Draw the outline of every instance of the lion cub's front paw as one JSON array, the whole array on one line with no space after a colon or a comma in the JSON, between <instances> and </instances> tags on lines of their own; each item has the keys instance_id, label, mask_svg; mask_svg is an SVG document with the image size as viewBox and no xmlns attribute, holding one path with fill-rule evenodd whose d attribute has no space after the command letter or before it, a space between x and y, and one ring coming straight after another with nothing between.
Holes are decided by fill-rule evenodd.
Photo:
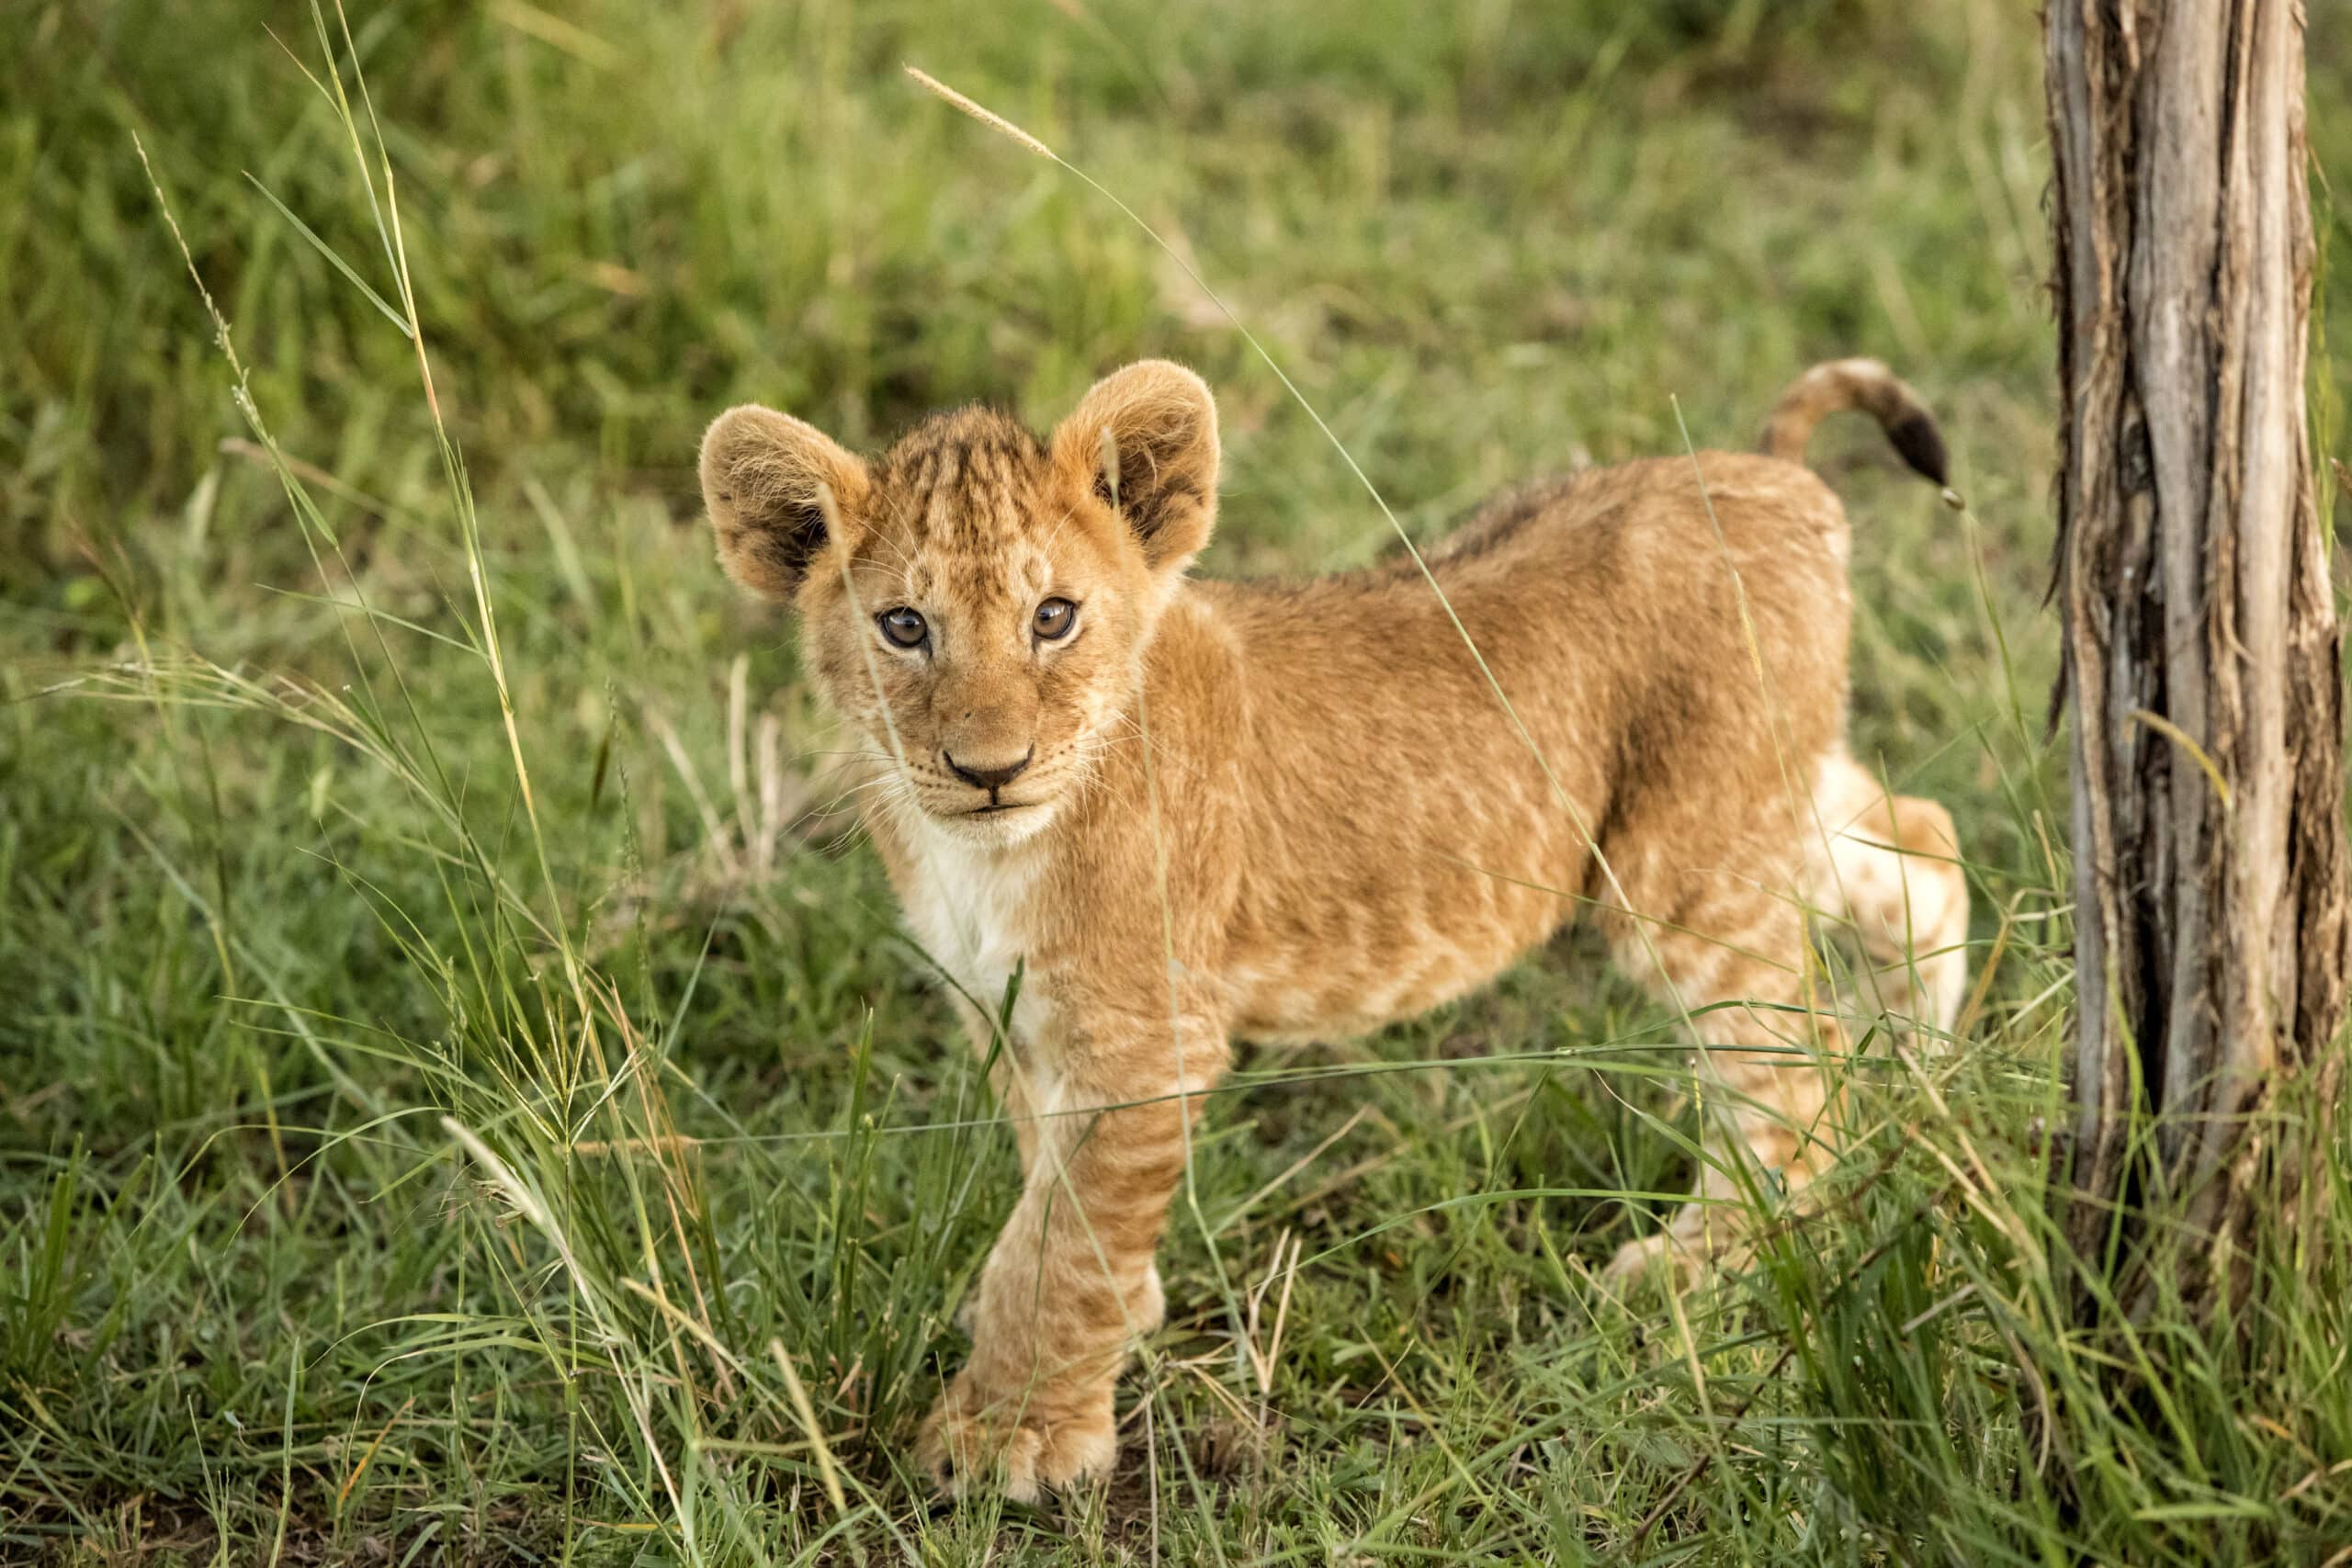
<instances>
[{"instance_id":1,"label":"lion cub's front paw","mask_svg":"<svg viewBox=\"0 0 2352 1568\"><path fill-rule=\"evenodd\" d=\"M992 1485L1015 1502L1036 1502L1042 1489L1062 1489L1108 1473L1116 1457L1117 1438L1112 1385L1073 1400L1048 1390L1011 1393L992 1399L960 1375L926 1419L918 1446L918 1460L941 1491L958 1495Z\"/></svg>"},{"instance_id":2,"label":"lion cub's front paw","mask_svg":"<svg viewBox=\"0 0 2352 1568\"><path fill-rule=\"evenodd\" d=\"M1602 1280L1609 1289L1620 1294L1654 1276L1676 1292L1687 1292L1697 1283L1705 1266L1703 1259L1681 1248L1670 1233L1660 1233L1633 1240L1621 1246L1603 1272Z\"/></svg>"},{"instance_id":3,"label":"lion cub's front paw","mask_svg":"<svg viewBox=\"0 0 2352 1568\"><path fill-rule=\"evenodd\" d=\"M1695 1290L1716 1268L1737 1269L1750 1258L1753 1245L1744 1219L1718 1205L1692 1202L1685 1205L1666 1230L1623 1244L1602 1274L1604 1284L1620 1293L1643 1280L1656 1277L1677 1293Z\"/></svg>"}]
</instances>

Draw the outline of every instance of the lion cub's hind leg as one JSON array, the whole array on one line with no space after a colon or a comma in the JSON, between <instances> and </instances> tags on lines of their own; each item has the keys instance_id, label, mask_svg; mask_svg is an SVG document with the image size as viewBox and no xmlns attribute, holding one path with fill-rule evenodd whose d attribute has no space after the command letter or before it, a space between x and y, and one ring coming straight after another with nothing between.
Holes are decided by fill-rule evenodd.
<instances>
[{"instance_id":1,"label":"lion cub's hind leg","mask_svg":"<svg viewBox=\"0 0 2352 1568\"><path fill-rule=\"evenodd\" d=\"M1600 919L1617 964L1685 1015L1698 1056L1695 1089L1702 1108L1702 1156L1692 1196L1662 1233L1625 1244L1608 1271L1620 1280L1669 1261L1686 1281L1711 1260L1738 1253L1747 1244L1752 1194L1801 1188L1835 1160L1828 1068L1845 1049L1842 1032L1827 1010L1813 1010L1806 970L1806 916L1794 889L1798 870L1793 812L1775 803L1746 829L1715 835L1702 848L1685 840L1685 865L1668 869L1648 855L1619 857L1623 899L1611 899Z\"/></svg>"},{"instance_id":2,"label":"lion cub's hind leg","mask_svg":"<svg viewBox=\"0 0 2352 1568\"><path fill-rule=\"evenodd\" d=\"M1711 835L1685 821L1679 870L1635 854L1619 857L1625 895L1601 916L1616 962L1688 1015L1700 1053L1697 1089L1704 1108L1702 1162L1692 1196L1663 1233L1625 1245L1610 1269L1618 1277L1671 1259L1684 1274L1746 1246L1750 1196L1758 1189L1795 1193L1836 1160L1835 1086L1854 1032L1834 1017L1835 1000L1812 970L1806 935L1808 911L1850 925L1869 964L1864 1000L1921 1040L1947 1041L1966 988L1967 887L1950 815L1935 801L1890 795L1842 752L1823 759L1807 819L1774 802L1745 830Z\"/></svg>"},{"instance_id":3,"label":"lion cub's hind leg","mask_svg":"<svg viewBox=\"0 0 2352 1568\"><path fill-rule=\"evenodd\" d=\"M1926 798L1893 795L1849 757L1838 752L1824 759L1816 773L1814 822L1807 827L1807 900L1825 919L1850 929L1868 961L1856 1000L1883 1014L1923 1047L1947 1044L1966 989L1969 892L1951 816L1940 804Z\"/></svg>"}]
</instances>

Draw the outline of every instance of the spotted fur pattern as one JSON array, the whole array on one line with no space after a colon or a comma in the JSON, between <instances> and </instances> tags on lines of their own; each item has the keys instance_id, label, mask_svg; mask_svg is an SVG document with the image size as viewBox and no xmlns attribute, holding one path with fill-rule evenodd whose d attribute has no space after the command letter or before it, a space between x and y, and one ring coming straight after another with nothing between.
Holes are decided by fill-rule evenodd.
<instances>
[{"instance_id":1,"label":"spotted fur pattern","mask_svg":"<svg viewBox=\"0 0 2352 1568\"><path fill-rule=\"evenodd\" d=\"M922 1455L944 1480L1028 1495L1103 1472L1114 1456L1114 1383L1130 1347L1163 1313L1154 1256L1194 1124L1237 1038L1317 1040L1358 1034L1462 995L1587 911L1621 964L1696 1020L1715 1150L1692 1205L1617 1260L1628 1275L1657 1257L1690 1267L1738 1245L1715 1203L1764 1169L1797 1188L1826 1160L1832 1080L1813 1053L1839 1049L1844 1026L1817 1002L1808 918L1848 925L1871 963L1879 1005L1931 1035L1951 1024L1963 980L1968 898L1948 814L1929 801L1890 796L1846 755L1849 525L1837 498L1797 462L1727 452L1625 465L1502 498L1432 561L1444 603L1410 563L1298 582L1193 582L1184 571L1215 524L1219 443L1208 388L1180 367L1148 361L1102 381L1048 439L985 409L935 416L869 463L787 416L751 407L722 415L705 438L701 476L723 563L736 579L797 610L808 672L860 741L871 783L865 815L918 940L948 974L975 1042L996 1050L996 1088L1017 1129L1026 1183L967 1306L974 1350L924 1428ZM896 647L876 617L904 606L923 617L924 646ZM1079 606L1067 637L1036 635L1036 606L1053 597ZM982 789L968 775L1019 765L1010 781Z\"/></svg>"}]
</instances>

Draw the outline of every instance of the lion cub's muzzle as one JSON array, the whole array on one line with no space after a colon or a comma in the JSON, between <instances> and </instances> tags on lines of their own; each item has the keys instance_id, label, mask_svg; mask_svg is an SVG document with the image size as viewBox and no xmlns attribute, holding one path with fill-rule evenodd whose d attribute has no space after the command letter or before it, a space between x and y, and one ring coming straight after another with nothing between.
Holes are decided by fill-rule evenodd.
<instances>
[{"instance_id":1,"label":"lion cub's muzzle","mask_svg":"<svg viewBox=\"0 0 2352 1568\"><path fill-rule=\"evenodd\" d=\"M1026 803L1004 800L1001 792L1024 772L1035 756L1034 741L1016 760L991 761L968 754L961 759L943 748L941 758L949 772L967 784L986 792L987 804L974 807L974 814L1015 808Z\"/></svg>"}]
</instances>

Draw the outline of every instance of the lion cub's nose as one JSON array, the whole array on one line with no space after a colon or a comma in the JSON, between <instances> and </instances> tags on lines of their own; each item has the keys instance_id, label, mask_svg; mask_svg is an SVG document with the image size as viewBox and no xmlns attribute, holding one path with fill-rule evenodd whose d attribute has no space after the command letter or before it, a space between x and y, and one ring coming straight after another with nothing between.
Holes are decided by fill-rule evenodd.
<instances>
[{"instance_id":1,"label":"lion cub's nose","mask_svg":"<svg viewBox=\"0 0 2352 1568\"><path fill-rule=\"evenodd\" d=\"M1034 757L1034 745L1017 760L999 766L970 765L957 761L953 755L943 750L942 755L948 767L956 776L974 786L993 792L1010 783L1024 771Z\"/></svg>"}]
</instances>

